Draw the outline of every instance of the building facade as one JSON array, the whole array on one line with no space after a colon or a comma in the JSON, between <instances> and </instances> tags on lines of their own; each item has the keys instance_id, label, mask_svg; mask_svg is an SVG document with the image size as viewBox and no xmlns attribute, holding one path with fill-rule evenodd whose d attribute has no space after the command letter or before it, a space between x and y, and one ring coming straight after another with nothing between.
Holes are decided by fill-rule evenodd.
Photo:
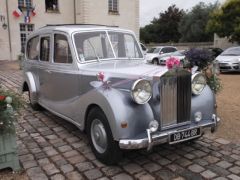
<instances>
[{"instance_id":1,"label":"building facade","mask_svg":"<svg viewBox=\"0 0 240 180\"><path fill-rule=\"evenodd\" d=\"M23 50L28 34L35 30L48 24L101 24L113 26L118 26L121 28L126 28L135 32L138 38L139 34L139 0L63 0L1 0L0 5L0 60L16 60Z\"/></svg>"}]
</instances>

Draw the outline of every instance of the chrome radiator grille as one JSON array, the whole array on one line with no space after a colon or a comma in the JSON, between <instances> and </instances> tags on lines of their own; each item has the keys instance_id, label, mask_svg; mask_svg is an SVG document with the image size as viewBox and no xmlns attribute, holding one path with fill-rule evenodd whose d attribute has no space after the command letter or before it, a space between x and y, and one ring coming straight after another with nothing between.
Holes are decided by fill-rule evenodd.
<instances>
[{"instance_id":1,"label":"chrome radiator grille","mask_svg":"<svg viewBox=\"0 0 240 180\"><path fill-rule=\"evenodd\" d=\"M163 76L160 79L160 113L161 126L164 128L169 126L176 125L182 123L189 122L190 120L191 102L191 75L190 73L183 70L179 71L171 72L168 72Z\"/></svg>"}]
</instances>

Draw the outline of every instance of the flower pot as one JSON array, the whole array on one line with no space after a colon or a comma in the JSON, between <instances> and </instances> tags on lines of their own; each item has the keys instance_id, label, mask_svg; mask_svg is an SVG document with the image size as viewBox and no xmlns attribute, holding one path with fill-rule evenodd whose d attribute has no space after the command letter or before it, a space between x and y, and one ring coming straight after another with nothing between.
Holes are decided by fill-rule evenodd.
<instances>
[{"instance_id":1,"label":"flower pot","mask_svg":"<svg viewBox=\"0 0 240 180\"><path fill-rule=\"evenodd\" d=\"M0 169L8 168L12 168L12 170L16 171L20 170L20 168L17 151L16 136L16 134L14 133L0 133Z\"/></svg>"}]
</instances>

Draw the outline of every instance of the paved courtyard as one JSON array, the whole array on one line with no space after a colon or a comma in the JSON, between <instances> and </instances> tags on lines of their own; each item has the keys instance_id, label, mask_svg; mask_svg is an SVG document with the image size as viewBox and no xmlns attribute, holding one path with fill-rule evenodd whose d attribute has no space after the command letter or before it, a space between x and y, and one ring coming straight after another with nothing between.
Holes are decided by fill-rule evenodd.
<instances>
[{"instance_id":1,"label":"paved courtyard","mask_svg":"<svg viewBox=\"0 0 240 180\"><path fill-rule=\"evenodd\" d=\"M41 112L33 111L27 103L19 113L18 118L17 134L18 138L18 149L20 162L29 179L37 180L54 179L58 180L65 179L98 179L105 180L110 179L117 180L140 179L144 180L159 179L223 179L229 179L240 180L240 145L221 138L215 138L210 135L206 135L193 143L187 143L175 145L164 145L156 147L149 153L144 150L132 151L125 151L123 160L116 166L107 166L99 162L92 153L87 139L85 134L79 131L76 127L69 123L45 110ZM21 71L0 71L0 82L8 88L18 92L21 84Z\"/></svg>"}]
</instances>

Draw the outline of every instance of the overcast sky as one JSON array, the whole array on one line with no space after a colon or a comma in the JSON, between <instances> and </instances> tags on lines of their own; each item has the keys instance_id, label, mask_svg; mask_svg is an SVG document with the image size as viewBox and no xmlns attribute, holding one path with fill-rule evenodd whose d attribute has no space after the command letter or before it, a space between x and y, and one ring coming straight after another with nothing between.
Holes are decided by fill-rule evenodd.
<instances>
[{"instance_id":1,"label":"overcast sky","mask_svg":"<svg viewBox=\"0 0 240 180\"><path fill-rule=\"evenodd\" d=\"M150 23L150 22L154 17L158 17L158 15L160 12L164 12L170 6L174 4L176 4L177 7L181 9L187 10L187 9L189 10L194 6L200 2L209 3L214 3L217 1L215 0L140 0L140 26L143 26ZM218 0L218 2L222 3L226 0Z\"/></svg>"}]
</instances>

